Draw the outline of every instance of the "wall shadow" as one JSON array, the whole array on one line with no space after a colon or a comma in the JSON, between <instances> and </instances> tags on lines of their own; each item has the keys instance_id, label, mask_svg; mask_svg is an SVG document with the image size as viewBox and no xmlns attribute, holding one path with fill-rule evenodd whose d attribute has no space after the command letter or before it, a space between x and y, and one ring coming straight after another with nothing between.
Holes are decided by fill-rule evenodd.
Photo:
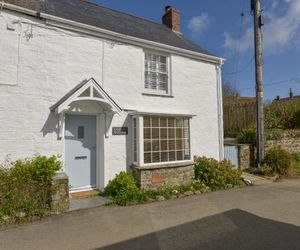
<instances>
[{"instance_id":1,"label":"wall shadow","mask_svg":"<svg viewBox=\"0 0 300 250\"><path fill-rule=\"evenodd\" d=\"M290 249L300 249L300 228L293 225L288 224L263 218L239 209L235 209L226 212L208 217L185 224L132 239L97 249L173 249L240 249L253 250L262 249L266 250L270 249L275 250Z\"/></svg>"},{"instance_id":2,"label":"wall shadow","mask_svg":"<svg viewBox=\"0 0 300 250\"><path fill-rule=\"evenodd\" d=\"M59 132L58 125L58 119L57 115L53 112L49 112L49 114L46 121L45 122L40 132L42 132L44 138L47 134L52 133L56 133L57 137L58 137Z\"/></svg>"}]
</instances>

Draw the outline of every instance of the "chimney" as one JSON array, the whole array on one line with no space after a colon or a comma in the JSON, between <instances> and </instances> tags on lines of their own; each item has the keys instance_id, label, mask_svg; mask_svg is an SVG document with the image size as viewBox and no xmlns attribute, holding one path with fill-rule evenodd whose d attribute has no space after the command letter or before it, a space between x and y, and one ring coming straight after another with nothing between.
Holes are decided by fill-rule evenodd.
<instances>
[{"instance_id":1,"label":"chimney","mask_svg":"<svg viewBox=\"0 0 300 250\"><path fill-rule=\"evenodd\" d=\"M176 32L180 32L180 12L177 10L168 5L168 6L165 7L165 13L162 18L162 23Z\"/></svg>"}]
</instances>

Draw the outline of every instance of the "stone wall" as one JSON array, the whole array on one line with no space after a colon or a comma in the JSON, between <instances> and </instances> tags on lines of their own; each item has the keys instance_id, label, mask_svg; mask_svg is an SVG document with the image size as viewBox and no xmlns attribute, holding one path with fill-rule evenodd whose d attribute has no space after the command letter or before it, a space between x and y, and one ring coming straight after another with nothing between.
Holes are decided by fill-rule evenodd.
<instances>
[{"instance_id":1,"label":"stone wall","mask_svg":"<svg viewBox=\"0 0 300 250\"><path fill-rule=\"evenodd\" d=\"M265 145L265 149L267 150L272 147L275 146L279 146L285 149L291 153L298 152L300 152L300 130L287 130L283 132L283 138L282 138L279 140L274 140L266 141Z\"/></svg>"},{"instance_id":2,"label":"stone wall","mask_svg":"<svg viewBox=\"0 0 300 250\"><path fill-rule=\"evenodd\" d=\"M175 164L169 165L145 167L139 167L133 166L132 168L135 176L139 184L142 189L156 189L162 187L173 187L178 185L182 185L191 183L194 179L194 163L190 161L190 163L183 165L182 164L178 165Z\"/></svg>"},{"instance_id":3,"label":"stone wall","mask_svg":"<svg viewBox=\"0 0 300 250\"><path fill-rule=\"evenodd\" d=\"M300 152L300 130L288 130L283 132L283 136L281 139L277 140L269 140L265 142L265 152L269 149L274 146L279 146L291 153L298 152ZM255 166L256 153L256 149L255 146L250 145L246 144L239 144L238 145L236 141L231 141L227 144L230 145L236 145L238 148L238 154L239 168L243 170L244 169Z\"/></svg>"},{"instance_id":4,"label":"stone wall","mask_svg":"<svg viewBox=\"0 0 300 250\"><path fill-rule=\"evenodd\" d=\"M53 178L52 184L55 191L53 195L52 196L51 207L51 211L54 213L58 213L63 212L69 209L69 182L68 177L65 173L61 172L62 173L57 173Z\"/></svg>"},{"instance_id":5,"label":"stone wall","mask_svg":"<svg viewBox=\"0 0 300 250\"><path fill-rule=\"evenodd\" d=\"M245 144L239 144L238 147L239 166L239 167L242 171L243 170L255 165L255 150L254 146Z\"/></svg>"}]
</instances>

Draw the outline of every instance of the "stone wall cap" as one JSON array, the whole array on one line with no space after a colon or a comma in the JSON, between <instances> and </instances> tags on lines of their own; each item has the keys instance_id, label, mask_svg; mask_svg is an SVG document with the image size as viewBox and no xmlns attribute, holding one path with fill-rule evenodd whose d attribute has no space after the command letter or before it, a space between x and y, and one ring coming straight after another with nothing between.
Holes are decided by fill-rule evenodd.
<instances>
[{"instance_id":1,"label":"stone wall cap","mask_svg":"<svg viewBox=\"0 0 300 250\"><path fill-rule=\"evenodd\" d=\"M64 172L57 172L52 179L53 179L53 181L61 179L68 179L69 178L67 174Z\"/></svg>"},{"instance_id":2,"label":"stone wall cap","mask_svg":"<svg viewBox=\"0 0 300 250\"><path fill-rule=\"evenodd\" d=\"M173 168L189 166L194 165L194 161L189 160L189 161L176 162L172 163L164 163L149 165L144 165L140 166L132 165L133 168L140 170L147 170L158 169L169 168Z\"/></svg>"}]
</instances>

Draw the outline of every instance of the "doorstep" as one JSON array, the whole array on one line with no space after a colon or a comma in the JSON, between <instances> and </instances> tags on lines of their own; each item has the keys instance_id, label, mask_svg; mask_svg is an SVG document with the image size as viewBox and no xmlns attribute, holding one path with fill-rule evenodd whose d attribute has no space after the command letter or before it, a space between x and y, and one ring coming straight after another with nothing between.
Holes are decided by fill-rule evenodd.
<instances>
[{"instance_id":1,"label":"doorstep","mask_svg":"<svg viewBox=\"0 0 300 250\"><path fill-rule=\"evenodd\" d=\"M267 184L272 183L277 180L274 178L275 179L260 176L251 174L246 172L243 172L241 176L242 179L247 182L254 186Z\"/></svg>"},{"instance_id":2,"label":"doorstep","mask_svg":"<svg viewBox=\"0 0 300 250\"><path fill-rule=\"evenodd\" d=\"M104 196L96 195L96 196L81 198L70 198L69 209L68 211L72 211L90 208L101 206L108 202L109 200L109 198Z\"/></svg>"}]
</instances>

